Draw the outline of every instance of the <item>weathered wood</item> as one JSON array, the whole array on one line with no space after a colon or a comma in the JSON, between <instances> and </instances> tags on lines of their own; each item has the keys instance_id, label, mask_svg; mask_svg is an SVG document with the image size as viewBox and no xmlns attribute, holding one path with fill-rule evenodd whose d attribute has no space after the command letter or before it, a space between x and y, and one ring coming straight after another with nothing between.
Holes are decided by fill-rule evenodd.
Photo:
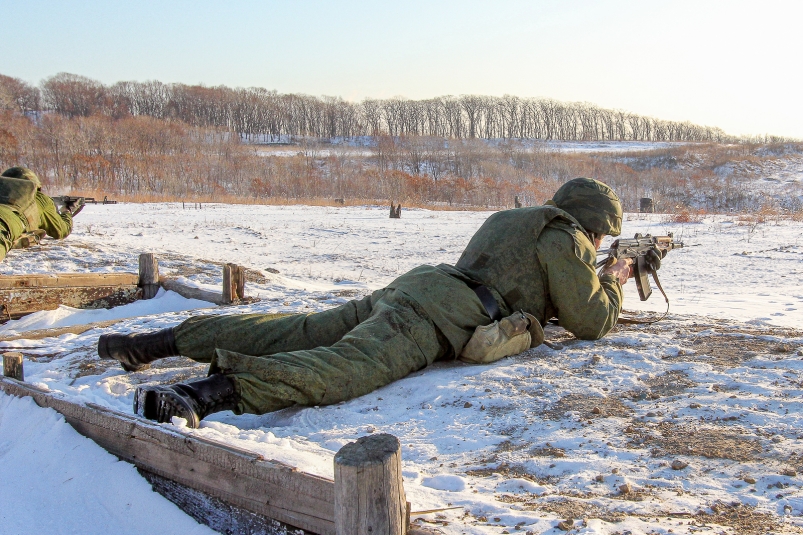
<instances>
[{"instance_id":1,"label":"weathered wood","mask_svg":"<svg viewBox=\"0 0 803 535\"><path fill-rule=\"evenodd\" d=\"M0 337L0 342L5 342L22 339L31 340L41 339L60 336L64 334L79 334L97 328L104 328L124 320L122 319L109 320L87 324L45 329L26 331L16 335Z\"/></svg>"},{"instance_id":2,"label":"weathered wood","mask_svg":"<svg viewBox=\"0 0 803 535\"><path fill-rule=\"evenodd\" d=\"M56 309L61 305L85 309L109 308L133 302L140 298L141 292L135 283L131 285L106 285L69 287L65 286L36 286L0 289L0 305L2 309L1 319L15 319L34 312Z\"/></svg>"},{"instance_id":3,"label":"weathered wood","mask_svg":"<svg viewBox=\"0 0 803 535\"><path fill-rule=\"evenodd\" d=\"M223 275L222 298L225 304L232 304L244 299L245 275L245 271L243 267L232 263L226 263L223 268Z\"/></svg>"},{"instance_id":4,"label":"weathered wood","mask_svg":"<svg viewBox=\"0 0 803 535\"><path fill-rule=\"evenodd\" d=\"M136 286L138 281L138 274L126 273L74 273L70 274L59 274L55 275L45 274L17 275L0 275L0 289L50 288L64 288L104 286Z\"/></svg>"},{"instance_id":5,"label":"weathered wood","mask_svg":"<svg viewBox=\"0 0 803 535\"><path fill-rule=\"evenodd\" d=\"M151 484L154 490L175 504L187 514L200 523L208 526L217 532L229 535L294 535L299 531L275 520L232 505L210 495L183 485L164 477L139 469L140 474Z\"/></svg>"},{"instance_id":6,"label":"weathered wood","mask_svg":"<svg viewBox=\"0 0 803 535\"><path fill-rule=\"evenodd\" d=\"M339 450L334 459L335 473L334 505L335 511L335 528L337 535L402 535L406 533L409 521L401 471L401 447L397 438L389 434L378 434L363 437L354 442L348 444Z\"/></svg>"},{"instance_id":7,"label":"weathered wood","mask_svg":"<svg viewBox=\"0 0 803 535\"><path fill-rule=\"evenodd\" d=\"M24 381L23 356L21 353L13 352L8 352L3 355L3 376L11 378L20 381Z\"/></svg>"},{"instance_id":8,"label":"weathered wood","mask_svg":"<svg viewBox=\"0 0 803 535\"><path fill-rule=\"evenodd\" d=\"M32 397L38 405L55 409L81 434L90 438L115 455L145 470L218 498L233 505L296 527L322 535L334 534L334 482L325 478L300 472L277 461L270 461L257 454L189 434L185 434L166 425L157 424L95 405L70 402L61 397L26 384L0 378L0 389L11 395Z\"/></svg>"},{"instance_id":9,"label":"weathered wood","mask_svg":"<svg viewBox=\"0 0 803 535\"><path fill-rule=\"evenodd\" d=\"M234 285L233 292L239 301L245 299L245 268L239 265L235 265L237 269L236 270L236 277L234 277Z\"/></svg>"},{"instance_id":10,"label":"weathered wood","mask_svg":"<svg viewBox=\"0 0 803 535\"><path fill-rule=\"evenodd\" d=\"M188 299L197 299L213 303L217 305L230 304L225 302L222 294L220 293L209 291L194 287L179 282L176 277L160 276L160 284L167 290L173 291Z\"/></svg>"},{"instance_id":11,"label":"weathered wood","mask_svg":"<svg viewBox=\"0 0 803 535\"><path fill-rule=\"evenodd\" d=\"M230 263L226 263L223 267L222 299L225 304L232 304L236 299L236 291L233 287L233 279L236 266Z\"/></svg>"},{"instance_id":12,"label":"weathered wood","mask_svg":"<svg viewBox=\"0 0 803 535\"><path fill-rule=\"evenodd\" d=\"M157 294L159 287L159 272L158 261L153 253L143 253L139 255L139 276L138 285L143 290L142 299L151 299Z\"/></svg>"}]
</instances>

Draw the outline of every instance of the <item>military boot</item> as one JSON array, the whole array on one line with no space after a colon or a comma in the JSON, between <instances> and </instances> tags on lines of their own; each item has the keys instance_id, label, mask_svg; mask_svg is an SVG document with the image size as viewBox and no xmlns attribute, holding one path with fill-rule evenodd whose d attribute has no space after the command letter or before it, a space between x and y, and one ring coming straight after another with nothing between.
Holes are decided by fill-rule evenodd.
<instances>
[{"instance_id":1,"label":"military boot","mask_svg":"<svg viewBox=\"0 0 803 535\"><path fill-rule=\"evenodd\" d=\"M172 417L176 416L186 419L188 427L197 428L203 418L210 414L221 411L236 409L240 398L236 391L234 380L223 374L214 374L204 379L186 384L143 386L137 388L134 400L134 412L138 415L161 423L170 422Z\"/></svg>"},{"instance_id":2,"label":"military boot","mask_svg":"<svg viewBox=\"0 0 803 535\"><path fill-rule=\"evenodd\" d=\"M169 328L150 333L130 334L123 335L119 334L105 334L100 336L97 349L100 359L114 359L119 361L124 370L128 372L141 371L150 368L150 363L158 359L179 355L175 342L174 328Z\"/></svg>"}]
</instances>

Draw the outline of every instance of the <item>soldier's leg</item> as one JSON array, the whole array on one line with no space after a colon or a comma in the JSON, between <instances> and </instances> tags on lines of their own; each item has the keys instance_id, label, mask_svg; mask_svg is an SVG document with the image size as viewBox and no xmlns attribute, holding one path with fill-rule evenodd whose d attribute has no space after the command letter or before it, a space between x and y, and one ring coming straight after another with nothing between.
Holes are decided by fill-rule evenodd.
<instances>
[{"instance_id":1,"label":"soldier's leg","mask_svg":"<svg viewBox=\"0 0 803 535\"><path fill-rule=\"evenodd\" d=\"M351 301L334 309L314 314L298 314L287 316L272 314L256 314L205 316L190 318L178 326L148 333L106 334L100 336L98 342L98 354L101 359L116 359L126 371L140 371L148 368L153 361L166 357L182 355L204 363L209 363L218 348L250 354L266 354L312 348L321 345L330 345L338 340L357 324L369 316L374 302L382 296L384 290L378 290L363 299Z\"/></svg>"},{"instance_id":2,"label":"soldier's leg","mask_svg":"<svg viewBox=\"0 0 803 535\"><path fill-rule=\"evenodd\" d=\"M361 322L369 317L375 303L385 291L379 290L364 298L351 301L333 309L311 314L295 314L287 316L268 314L254 314L199 316L188 319L175 328L176 347L181 355L203 363L210 363L218 349L251 355L263 355L307 349L334 344Z\"/></svg>"},{"instance_id":3,"label":"soldier's leg","mask_svg":"<svg viewBox=\"0 0 803 535\"><path fill-rule=\"evenodd\" d=\"M450 350L449 342L414 300L397 290L386 290L382 298L375 303L371 315L331 346L260 356L250 356L223 350L218 350L209 373L223 373L234 380L239 399L235 412L261 414L297 404L306 406L331 404L361 396L401 378L430 364Z\"/></svg>"}]
</instances>

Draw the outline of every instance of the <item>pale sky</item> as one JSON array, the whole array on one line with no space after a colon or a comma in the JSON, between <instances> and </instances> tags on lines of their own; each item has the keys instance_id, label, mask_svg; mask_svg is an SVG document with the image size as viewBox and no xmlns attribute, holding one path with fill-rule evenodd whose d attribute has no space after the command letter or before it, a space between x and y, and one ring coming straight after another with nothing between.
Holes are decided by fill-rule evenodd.
<instances>
[{"instance_id":1,"label":"pale sky","mask_svg":"<svg viewBox=\"0 0 803 535\"><path fill-rule=\"evenodd\" d=\"M6 27L0 46L0 73L36 84L60 71L78 74L109 84L124 80L175 82L236 87L258 86L286 92L339 96L351 101L398 96L416 99L460 94L511 95L587 102L659 118L720 127L730 134L771 134L803 138L803 107L799 99L803 78L802 3L798 1L619 0L447 1L324 1L90 0L0 0L0 16Z\"/></svg>"}]
</instances>

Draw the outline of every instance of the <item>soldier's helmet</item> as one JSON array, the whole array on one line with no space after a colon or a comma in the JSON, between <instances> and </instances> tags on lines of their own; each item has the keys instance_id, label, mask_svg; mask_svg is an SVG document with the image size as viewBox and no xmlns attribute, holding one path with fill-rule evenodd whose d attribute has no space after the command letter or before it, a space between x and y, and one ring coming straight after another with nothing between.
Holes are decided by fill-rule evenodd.
<instances>
[{"instance_id":1,"label":"soldier's helmet","mask_svg":"<svg viewBox=\"0 0 803 535\"><path fill-rule=\"evenodd\" d=\"M597 180L589 178L576 178L569 181L559 188L552 199L556 206L572 215L583 227L587 231L600 235L618 236L621 232L622 214L623 214L620 200L613 190L607 185Z\"/></svg>"},{"instance_id":2,"label":"soldier's helmet","mask_svg":"<svg viewBox=\"0 0 803 535\"><path fill-rule=\"evenodd\" d=\"M42 185L38 176L31 170L25 167L16 166L5 170L0 176L12 178L24 179L29 180L35 183L37 190L41 190Z\"/></svg>"}]
</instances>

